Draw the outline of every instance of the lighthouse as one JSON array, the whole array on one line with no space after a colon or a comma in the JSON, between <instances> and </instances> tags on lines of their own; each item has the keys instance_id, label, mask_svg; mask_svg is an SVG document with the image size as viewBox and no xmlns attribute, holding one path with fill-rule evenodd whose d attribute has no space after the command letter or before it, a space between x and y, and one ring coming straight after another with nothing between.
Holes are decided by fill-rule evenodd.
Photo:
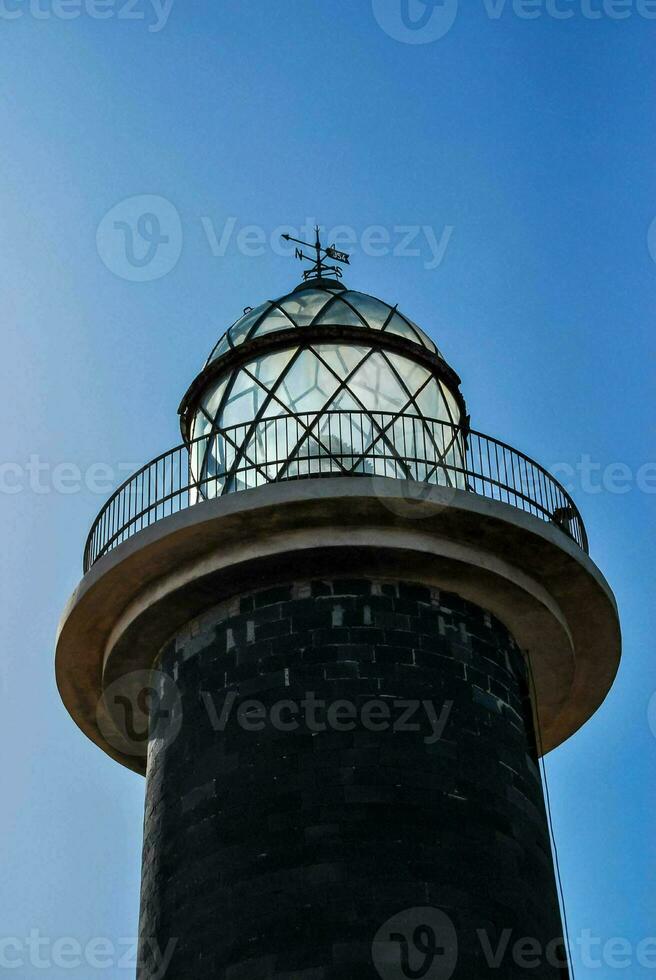
<instances>
[{"instance_id":1,"label":"lighthouse","mask_svg":"<svg viewBox=\"0 0 656 980\"><path fill-rule=\"evenodd\" d=\"M365 980L523 978L561 980L569 974L539 758L574 735L604 701L620 662L620 628L612 591L589 555L587 533L575 502L549 472L523 452L478 429L474 392L463 395L459 376L432 338L431 324L417 325L396 302L346 287L341 274L349 256L319 242L297 242L297 255L310 263L300 283L284 296L250 306L219 338L180 404L181 443L144 466L113 493L94 522L84 549L84 575L61 617L55 668L61 698L80 729L113 759L146 777L138 977L147 980Z\"/></svg>"}]
</instances>

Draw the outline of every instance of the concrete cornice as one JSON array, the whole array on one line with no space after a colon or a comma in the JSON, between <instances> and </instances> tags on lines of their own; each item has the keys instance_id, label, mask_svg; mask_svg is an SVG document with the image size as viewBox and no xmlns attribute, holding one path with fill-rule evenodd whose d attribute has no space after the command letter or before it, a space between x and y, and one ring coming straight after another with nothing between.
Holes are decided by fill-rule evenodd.
<instances>
[{"instance_id":1,"label":"concrete cornice","mask_svg":"<svg viewBox=\"0 0 656 980\"><path fill-rule=\"evenodd\" d=\"M611 686L619 664L621 640L616 607L610 588L590 558L559 529L511 506L464 491L377 477L337 477L278 483L196 504L143 530L98 561L84 577L66 607L59 628L56 662L57 682L66 707L82 730L113 758L142 773L144 762L108 743L99 728L96 714L104 686L127 672L152 667L163 643L180 627L222 598L278 581L290 581L345 571L350 574L421 581L456 592L493 612L532 656L544 750L549 751L574 733L599 707Z\"/></svg>"}]
</instances>

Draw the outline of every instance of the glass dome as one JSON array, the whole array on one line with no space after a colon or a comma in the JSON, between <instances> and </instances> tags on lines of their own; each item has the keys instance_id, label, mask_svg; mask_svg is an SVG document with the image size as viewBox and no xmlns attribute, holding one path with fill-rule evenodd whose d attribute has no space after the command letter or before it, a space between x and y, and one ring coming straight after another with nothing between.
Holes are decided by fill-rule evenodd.
<instances>
[{"instance_id":1,"label":"glass dome","mask_svg":"<svg viewBox=\"0 0 656 980\"><path fill-rule=\"evenodd\" d=\"M439 356L439 352L430 338L414 323L392 306L368 294L346 289L338 283L328 284L324 282L321 286L303 284L293 292L278 300L267 302L252 310L248 310L221 338L210 354L207 365L232 349L246 342L273 332L319 326L351 326L395 334L420 345Z\"/></svg>"},{"instance_id":2,"label":"glass dome","mask_svg":"<svg viewBox=\"0 0 656 980\"><path fill-rule=\"evenodd\" d=\"M202 496L209 497L285 479L323 475L372 475L464 486L463 401L437 348L421 329L387 303L362 293L346 290L337 283L301 287L284 298L248 312L228 330L211 353L204 370L213 365L205 384L197 390L188 418L192 470ZM222 355L253 340L278 331L289 331L289 337L248 357L229 360L223 373L217 361ZM320 327L349 326L362 328L362 336L337 341L329 328L322 337ZM407 345L399 345L399 337L416 344L417 359Z\"/></svg>"}]
</instances>

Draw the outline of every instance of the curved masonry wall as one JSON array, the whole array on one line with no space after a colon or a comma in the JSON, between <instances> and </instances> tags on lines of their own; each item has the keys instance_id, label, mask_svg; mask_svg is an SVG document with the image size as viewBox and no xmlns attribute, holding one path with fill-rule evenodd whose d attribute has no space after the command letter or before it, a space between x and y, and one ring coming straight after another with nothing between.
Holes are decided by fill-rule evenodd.
<instances>
[{"instance_id":1,"label":"curved masonry wall","mask_svg":"<svg viewBox=\"0 0 656 980\"><path fill-rule=\"evenodd\" d=\"M140 980L164 976L180 980L382 980L472 978L556 980L569 976L558 964L562 931L535 747L525 659L505 627L484 611L456 596L414 584L356 579L296 583L241 596L213 608L170 641L160 655L160 670L177 686L176 737L152 739L148 759L140 934Z\"/></svg>"}]
</instances>

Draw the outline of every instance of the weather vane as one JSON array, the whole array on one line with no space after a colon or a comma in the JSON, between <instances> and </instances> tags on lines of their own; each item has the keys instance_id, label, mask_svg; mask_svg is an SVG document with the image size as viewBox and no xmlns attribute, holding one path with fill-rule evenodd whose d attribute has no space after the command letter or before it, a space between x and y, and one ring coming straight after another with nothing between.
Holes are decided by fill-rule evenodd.
<instances>
[{"instance_id":1,"label":"weather vane","mask_svg":"<svg viewBox=\"0 0 656 980\"><path fill-rule=\"evenodd\" d=\"M329 259L344 264L350 264L350 259L347 253L337 250L334 243L327 247L322 246L320 239L320 227L316 226L316 240L314 244L297 239L285 233L281 237L287 241L291 241L302 247L295 250L295 257L302 261L309 261L313 263L312 268L304 270L303 277L305 281L315 278L320 279L331 275L340 280L343 274L340 266L327 264L325 260ZM302 246L315 251L314 256L304 253Z\"/></svg>"}]
</instances>

